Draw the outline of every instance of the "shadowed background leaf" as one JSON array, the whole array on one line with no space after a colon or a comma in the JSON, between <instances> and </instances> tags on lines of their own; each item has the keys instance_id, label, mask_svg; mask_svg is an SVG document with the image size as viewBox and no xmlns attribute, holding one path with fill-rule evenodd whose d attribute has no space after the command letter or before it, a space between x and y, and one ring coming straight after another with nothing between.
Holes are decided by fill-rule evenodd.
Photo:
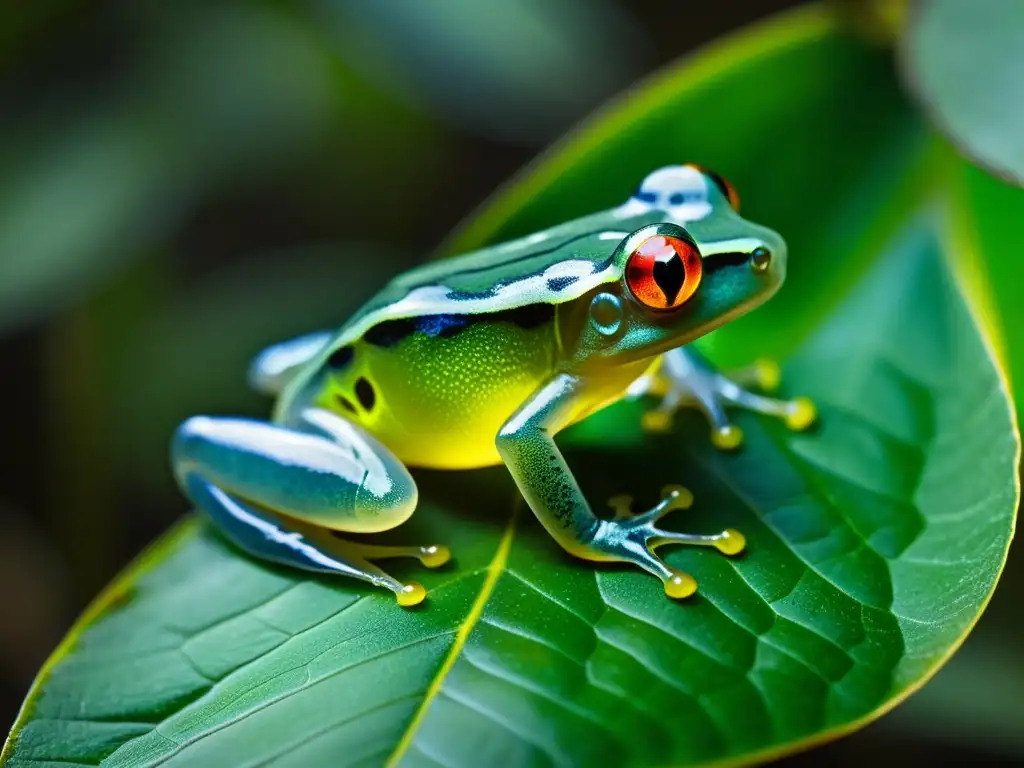
<instances>
[{"instance_id":1,"label":"shadowed background leaf","mask_svg":"<svg viewBox=\"0 0 1024 768\"><path fill-rule=\"evenodd\" d=\"M994 173L1020 185L1024 183L1024 104L1024 6L1015 0L988 0L982 3L966 3L955 0L920 0L911 14L906 34L901 37L903 73L908 87L936 125L965 155Z\"/></svg>"}]
</instances>

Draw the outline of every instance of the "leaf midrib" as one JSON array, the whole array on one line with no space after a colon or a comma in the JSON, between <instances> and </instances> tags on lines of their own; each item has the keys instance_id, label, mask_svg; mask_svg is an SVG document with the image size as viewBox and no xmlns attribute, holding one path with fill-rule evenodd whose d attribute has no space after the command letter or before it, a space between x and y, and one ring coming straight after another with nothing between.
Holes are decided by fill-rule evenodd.
<instances>
[{"instance_id":1,"label":"leaf midrib","mask_svg":"<svg viewBox=\"0 0 1024 768\"><path fill-rule=\"evenodd\" d=\"M451 648L428 687L421 703L399 741L385 763L386 768L394 768L406 753L413 741L434 700L440 691L448 675L456 662L462 655L466 642L479 621L500 577L504 573L514 537L516 525L523 498L517 494L510 517L494 555L486 569L487 575L473 604L457 631Z\"/></svg>"}]
</instances>

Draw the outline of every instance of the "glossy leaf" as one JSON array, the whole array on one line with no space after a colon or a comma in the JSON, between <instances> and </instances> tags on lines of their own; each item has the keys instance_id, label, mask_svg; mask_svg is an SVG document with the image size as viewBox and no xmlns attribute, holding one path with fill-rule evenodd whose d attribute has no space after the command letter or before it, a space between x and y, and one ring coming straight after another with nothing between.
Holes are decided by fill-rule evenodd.
<instances>
[{"instance_id":1,"label":"glossy leaf","mask_svg":"<svg viewBox=\"0 0 1024 768\"><path fill-rule=\"evenodd\" d=\"M1024 65L1024 5L1017 0L989 0L967 4L961 0L926 0L917 4L901 42L905 80L938 128L963 152L985 168L1019 185L1024 185Z\"/></svg>"},{"instance_id":2,"label":"glossy leaf","mask_svg":"<svg viewBox=\"0 0 1024 768\"><path fill-rule=\"evenodd\" d=\"M5 752L9 764L211 765L265 762L295 766L620 764L659 765L762 759L849 731L885 711L922 683L954 651L985 605L1004 561L1017 505L1018 436L1003 379L944 258L952 241L934 203L942 200L918 125L897 93L886 57L842 36L819 11L811 9L745 32L657 79L557 149L455 239L460 248L534 228L618 200L654 164L690 159L716 166L739 185L747 214L784 231L792 246L789 286L764 309L718 334L711 349L726 362L768 352L786 354L785 388L815 398L821 411L821 429L800 436L749 415L739 416L749 443L736 455L713 451L702 419L691 413L668 435L652 440L638 426L642 403L619 404L582 423L567 436L568 459L593 502L624 491L649 504L667 481L687 484L698 498L694 509L671 518L680 531L739 527L749 538L748 554L732 560L707 551L676 549L667 559L698 577L700 593L685 603L667 601L657 580L637 570L579 562L562 553L521 505L503 468L467 473L418 472L422 506L410 522L382 539L451 544L457 560L439 572L399 565L395 575L423 580L431 595L420 610L401 610L389 596L341 580L309 579L241 557L208 529L189 520L146 555L99 599L43 670ZM864 115L851 94L871 94L879 109Z\"/></svg>"}]
</instances>

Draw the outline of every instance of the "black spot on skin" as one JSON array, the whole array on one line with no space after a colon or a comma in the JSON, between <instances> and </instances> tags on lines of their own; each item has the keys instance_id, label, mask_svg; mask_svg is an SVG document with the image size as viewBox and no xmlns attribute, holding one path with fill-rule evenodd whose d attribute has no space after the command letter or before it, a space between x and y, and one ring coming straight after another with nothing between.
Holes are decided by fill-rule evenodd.
<instances>
[{"instance_id":1,"label":"black spot on skin","mask_svg":"<svg viewBox=\"0 0 1024 768\"><path fill-rule=\"evenodd\" d=\"M336 398L337 401L342 408L348 412L352 413L356 413L356 409L353 403L347 398L341 395L337 395Z\"/></svg>"},{"instance_id":2,"label":"black spot on skin","mask_svg":"<svg viewBox=\"0 0 1024 768\"><path fill-rule=\"evenodd\" d=\"M552 320L556 311L553 304L536 304L497 312L476 314L438 314L398 320L389 320L378 324L367 331L363 338L367 342L376 346L385 348L393 346L415 333L420 333L432 338L453 338L464 329L480 322L506 322L527 330L538 327Z\"/></svg>"},{"instance_id":3,"label":"black spot on skin","mask_svg":"<svg viewBox=\"0 0 1024 768\"><path fill-rule=\"evenodd\" d=\"M672 257L665 261L658 260L654 262L652 271L654 280L665 296L667 305L672 306L685 281L685 268L682 260L677 254L673 253Z\"/></svg>"},{"instance_id":4,"label":"black spot on skin","mask_svg":"<svg viewBox=\"0 0 1024 768\"><path fill-rule=\"evenodd\" d=\"M389 320L377 324L366 331L363 338L366 342L375 346L387 348L397 344L412 334L416 329L415 321L409 317L401 319Z\"/></svg>"},{"instance_id":5,"label":"black spot on skin","mask_svg":"<svg viewBox=\"0 0 1024 768\"><path fill-rule=\"evenodd\" d=\"M327 366L334 370L342 370L350 364L354 356L354 350L352 346L346 345L337 349L327 358Z\"/></svg>"},{"instance_id":6,"label":"black spot on skin","mask_svg":"<svg viewBox=\"0 0 1024 768\"><path fill-rule=\"evenodd\" d=\"M370 382L364 377L360 377L355 384L355 393L358 400L363 409L367 411L371 411L375 404L376 397L374 388Z\"/></svg>"},{"instance_id":7,"label":"black spot on skin","mask_svg":"<svg viewBox=\"0 0 1024 768\"><path fill-rule=\"evenodd\" d=\"M739 252L730 252L711 255L704 258L702 267L705 272L712 272L725 267L746 265L750 258L750 254Z\"/></svg>"},{"instance_id":8,"label":"black spot on skin","mask_svg":"<svg viewBox=\"0 0 1024 768\"><path fill-rule=\"evenodd\" d=\"M579 278L575 276L564 276L566 277L549 278L547 282L548 289L555 292L560 291L576 282Z\"/></svg>"},{"instance_id":9,"label":"black spot on skin","mask_svg":"<svg viewBox=\"0 0 1024 768\"><path fill-rule=\"evenodd\" d=\"M493 318L500 321L509 322L523 329L532 329L551 321L555 313L555 307L551 304L535 304L495 313Z\"/></svg>"}]
</instances>

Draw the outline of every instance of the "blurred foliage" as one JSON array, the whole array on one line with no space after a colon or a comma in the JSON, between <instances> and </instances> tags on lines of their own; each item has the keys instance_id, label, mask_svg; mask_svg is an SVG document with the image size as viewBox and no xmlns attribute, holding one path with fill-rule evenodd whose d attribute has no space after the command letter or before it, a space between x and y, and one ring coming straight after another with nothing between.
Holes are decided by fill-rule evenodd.
<instances>
[{"instance_id":1,"label":"blurred foliage","mask_svg":"<svg viewBox=\"0 0 1024 768\"><path fill-rule=\"evenodd\" d=\"M0 364L9 416L0 471L0 503L30 511L30 522L5 511L4 539L22 558L8 558L8 583L32 581L31 598L10 604L23 617L30 602L44 606L2 645L10 654L2 704L10 716L53 633L132 553L183 510L165 467L164 447L174 422L193 411L265 413L267 403L244 391L244 362L259 345L340 320L388 275L422 258L462 214L572 120L633 77L787 1L741 0L712 7L608 0L513 1L495 6L463 0L406 3L366 0L180 2L40 0L0 8ZM832 300L872 266L861 255L877 253L924 185L939 183L957 249L953 263L1024 392L1024 333L1014 235L1024 204L1021 191L935 147L891 82L877 86L889 66L880 62L869 77L832 83L810 66L782 80L766 76L743 100L697 91L687 121L652 125L678 135L670 161L691 159L693 147L738 184L748 216L779 227L797 255L828 260L830 268L792 274L786 293L806 298L790 315L780 299L704 345L723 361L742 359L762 347L756 332L771 329L763 344L778 354L796 349L828 311ZM1024 753L1012 693L1024 678L1014 641L1024 574L1013 559L986 619L937 679L878 725L824 753L832 762L872 760L906 747L942 758L957 744L970 756ZM605 137L571 137L579 154L560 152L448 246L520 232L615 199L663 150L638 151L627 164L614 160L625 145ZM856 33L886 43L905 22L902 2L832 0ZM968 128L1002 153L1016 146L1000 119L1004 96L986 123L967 113ZM847 123L855 127L820 168L801 149ZM986 82L1020 54L982 48L971 62L998 61L976 76ZM589 175L575 168L600 149L613 167ZM797 196L774 195L773 179L791 177ZM983 99L997 90L978 88L966 95ZM811 96L827 106L808 110Z\"/></svg>"},{"instance_id":2,"label":"blurred foliage","mask_svg":"<svg viewBox=\"0 0 1024 768\"><path fill-rule=\"evenodd\" d=\"M412 4L401 0L309 0L335 39L332 48L353 70L366 72L373 80L388 82L403 99L428 107L459 126L497 140L519 142L547 139L568 121L578 117L605 94L622 87L651 63L644 41L628 15L606 0L560 0L553 2L514 0L488 4L472 0L420 0Z\"/></svg>"},{"instance_id":3,"label":"blurred foliage","mask_svg":"<svg viewBox=\"0 0 1024 768\"><path fill-rule=\"evenodd\" d=\"M1024 186L1024 69L1024 4L1016 0L988 0L982 3L966 3L961 0L924 0L917 3L900 46L905 82L938 128L965 154L995 174Z\"/></svg>"}]
</instances>

